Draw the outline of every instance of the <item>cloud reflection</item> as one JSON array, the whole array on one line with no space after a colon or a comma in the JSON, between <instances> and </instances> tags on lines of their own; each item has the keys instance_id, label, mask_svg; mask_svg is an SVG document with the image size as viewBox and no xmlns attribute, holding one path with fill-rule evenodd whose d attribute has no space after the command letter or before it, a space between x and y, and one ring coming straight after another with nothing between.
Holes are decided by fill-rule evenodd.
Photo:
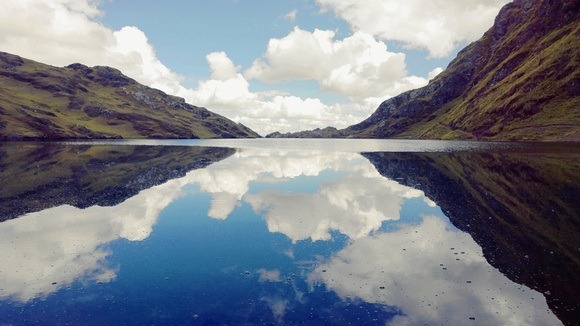
<instances>
[{"instance_id":1,"label":"cloud reflection","mask_svg":"<svg viewBox=\"0 0 580 326\"><path fill-rule=\"evenodd\" d=\"M91 207L84 209L62 206L0 223L0 256L3 260L0 270L0 298L9 298L24 302L49 294L79 279L107 282L115 279L117 270L123 266L111 266L106 259L109 254L107 244L117 239L140 242L150 236L162 210L186 193L184 186L194 184L211 196L208 216L217 219L226 219L236 207L246 204L263 217L270 232L281 232L294 243L301 240L329 240L334 231L350 237L349 243L325 263L305 272L311 285L323 283L341 298L398 307L403 313L392 321L401 324L465 324L475 317L476 323L493 324L543 324L552 325L560 323L549 310L542 295L525 287L513 283L487 263L480 248L468 234L450 229L448 223L440 218L427 215L419 225L404 225L394 232L384 233L380 229L384 221L399 221L405 200L416 197L431 206L436 205L421 192L381 176L369 162L358 154L334 152L310 152L246 149L229 158L199 170L190 171L185 176L148 189L114 207ZM303 176L320 176L325 171L337 172L316 185L315 191L305 192L299 187L269 187ZM282 321L292 301L267 296L262 299L269 306L275 318ZM258 269L258 282L274 284L283 280L279 269ZM293 247L285 253L294 260ZM297 302L303 294L296 291Z\"/></svg>"},{"instance_id":2,"label":"cloud reflection","mask_svg":"<svg viewBox=\"0 0 580 326\"><path fill-rule=\"evenodd\" d=\"M469 234L449 229L445 221L437 217L427 215L419 226L407 225L394 232L377 234L353 241L328 261L317 267L309 277L309 281L314 284L320 282L343 298L353 300L358 299L371 303L377 303L398 307L403 313L392 321L397 325L413 325L434 324L459 325L471 322L490 325L556 325L561 323L549 310L544 297L539 293L528 288L514 283L487 263L480 248Z\"/></svg>"},{"instance_id":3,"label":"cloud reflection","mask_svg":"<svg viewBox=\"0 0 580 326\"><path fill-rule=\"evenodd\" d=\"M260 269L258 269L257 272L259 276L259 281L262 282L280 282L281 280L281 274L280 270L276 269L272 270Z\"/></svg>"},{"instance_id":4,"label":"cloud reflection","mask_svg":"<svg viewBox=\"0 0 580 326\"><path fill-rule=\"evenodd\" d=\"M269 231L283 233L294 242L307 239L316 240L329 240L331 231L338 231L352 238L358 238L369 234L380 227L383 221L398 219L403 199L424 197L423 192L399 184L380 175L368 161L354 153L294 151L277 151L257 149L245 149L235 155L235 159L228 159L214 164L205 169L196 171L189 180L198 184L201 190L212 195L208 216L218 219L226 219L237 206L244 202L250 204L256 213L262 214L267 223ZM279 183L301 176L318 176L324 171L349 171L349 174L336 181L321 184L316 193L289 193L276 190L266 190L256 194L249 193L250 183L260 183L264 184Z\"/></svg>"},{"instance_id":5,"label":"cloud reflection","mask_svg":"<svg viewBox=\"0 0 580 326\"><path fill-rule=\"evenodd\" d=\"M205 169L193 171L188 181L199 184L201 191L208 193L212 196L208 216L217 219L226 219L236 207L241 204L243 198L249 191L251 183L278 183L301 176L317 176L324 170L338 170L345 167L353 160L364 161L359 155L351 153L329 153L267 150L261 149L244 149L237 153L233 157L213 164Z\"/></svg>"},{"instance_id":6,"label":"cloud reflection","mask_svg":"<svg viewBox=\"0 0 580 326\"><path fill-rule=\"evenodd\" d=\"M275 190L265 191L255 195L250 194L245 196L244 200L250 204L257 213L263 212L269 231L283 233L294 242L309 239L314 241L321 240L329 240L331 236L331 231L338 231L352 239L357 239L363 237L380 228L383 221L399 219L401 207L405 198L423 197L423 192L396 183L363 166L359 166L359 169L336 181L322 184L316 194L307 194L283 193Z\"/></svg>"},{"instance_id":7,"label":"cloud reflection","mask_svg":"<svg viewBox=\"0 0 580 326\"><path fill-rule=\"evenodd\" d=\"M383 221L398 219L403 198L421 197L422 192L398 184L379 175L365 159L354 153L279 151L246 149L223 161L217 162L203 169L191 171L185 176L148 189L114 207L92 207L81 209L65 205L26 215L20 218L0 223L0 255L4 261L0 270L0 298L10 297L23 302L51 293L81 278L103 282L115 279L117 267L108 265L105 258L111 253L105 249L107 244L118 239L141 241L149 237L161 211L185 193L184 185L197 184L201 191L211 194L210 208L207 213L211 218L224 219L243 202L250 204L256 212L263 212L269 231L283 233L294 242L305 239L328 240L333 229L355 239L365 236L378 229ZM349 174L334 181L320 184L317 193L285 193L275 190L266 190L256 194L249 193L251 183L274 184L301 176L317 176L326 171L349 170ZM274 274L264 273L263 279L273 280Z\"/></svg>"},{"instance_id":8,"label":"cloud reflection","mask_svg":"<svg viewBox=\"0 0 580 326\"><path fill-rule=\"evenodd\" d=\"M173 201L184 194L182 187L189 182L187 177L171 180L162 185L156 186L142 191L137 195L114 207L105 207L93 206L85 209L81 209L65 205L30 214L0 223L0 256L4 260L0 269L0 298L10 298L25 302L37 297L47 295L81 278L101 282L108 282L116 277L116 267L107 266L106 258L110 253L104 245L121 238L131 241L140 241L149 237L161 211Z\"/></svg>"}]
</instances>

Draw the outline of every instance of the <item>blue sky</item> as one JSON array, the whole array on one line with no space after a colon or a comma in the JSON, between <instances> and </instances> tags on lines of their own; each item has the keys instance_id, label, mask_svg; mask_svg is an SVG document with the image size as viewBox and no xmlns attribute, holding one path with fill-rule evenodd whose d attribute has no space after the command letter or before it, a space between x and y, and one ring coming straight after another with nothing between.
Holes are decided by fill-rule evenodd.
<instances>
[{"instance_id":1,"label":"blue sky","mask_svg":"<svg viewBox=\"0 0 580 326\"><path fill-rule=\"evenodd\" d=\"M202 106L252 128L263 135L275 131L294 131L330 126L342 128L362 120L371 114L381 102L404 91L425 85L450 62L461 48L480 37L493 24L493 19L506 0L464 0L451 2L447 0L223 0L203 1L181 0L166 1L122 0L5 0L4 9L0 14L0 50L56 66L79 62L89 65L108 65L119 69L127 75L144 84L184 98L191 104Z\"/></svg>"},{"instance_id":2,"label":"blue sky","mask_svg":"<svg viewBox=\"0 0 580 326\"><path fill-rule=\"evenodd\" d=\"M210 7L207 2L178 0L162 2L136 0L106 1L101 7L105 14L101 19L103 23L116 30L128 25L138 26L144 32L155 47L158 58L172 69L188 77L187 82L194 88L196 82L209 76L210 72L204 57L210 52L223 51L236 63L244 67L250 66L255 58L263 53L270 38L281 38L288 34L295 25L307 30L326 29L337 31L337 38L343 38L350 35L350 29L346 21L339 19L331 12L321 13L320 6L311 1L251 1L213 0ZM429 54L426 50L407 50L407 68L411 74L424 76L437 67L445 67L455 54L442 58L428 58ZM284 17L289 13L296 9L296 16L294 21ZM398 51L405 51L398 43L388 44Z\"/></svg>"}]
</instances>

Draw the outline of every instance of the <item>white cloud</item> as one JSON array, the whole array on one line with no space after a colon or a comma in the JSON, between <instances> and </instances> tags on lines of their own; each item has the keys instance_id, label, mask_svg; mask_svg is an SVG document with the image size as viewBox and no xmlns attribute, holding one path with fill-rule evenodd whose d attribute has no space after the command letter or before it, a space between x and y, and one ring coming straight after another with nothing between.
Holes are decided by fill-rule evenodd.
<instances>
[{"instance_id":1,"label":"white cloud","mask_svg":"<svg viewBox=\"0 0 580 326\"><path fill-rule=\"evenodd\" d=\"M442 72L443 72L443 68L439 67L436 68L429 72L428 77L429 80L431 80L435 78L437 76Z\"/></svg>"},{"instance_id":2,"label":"white cloud","mask_svg":"<svg viewBox=\"0 0 580 326\"><path fill-rule=\"evenodd\" d=\"M246 70L245 75L248 79L255 78L265 82L277 82L285 80L317 80L322 88L350 98L359 102L371 97L379 97L383 99L396 95L403 91L425 85L428 81L423 78L409 78L406 68L405 57L403 53L389 52L385 43L375 40L373 36L363 32L358 32L342 40L334 40L335 32L328 30L315 30L311 32L295 27L291 33L280 39L271 39L262 59L254 60L252 67Z\"/></svg>"},{"instance_id":3,"label":"white cloud","mask_svg":"<svg viewBox=\"0 0 580 326\"><path fill-rule=\"evenodd\" d=\"M202 106L246 125L264 135L274 131L288 132L330 126L343 128L358 122L369 116L382 101L409 89L426 85L427 78L407 75L404 54L389 52L385 43L362 31L341 40L335 40L335 32L327 30L306 31L296 28L283 38L270 40L262 59L258 59L243 74L225 52L212 52L205 57L212 74L207 80L201 80L195 89L182 87L183 77L172 71L159 60L147 37L137 26L126 26L118 30L113 30L97 21L102 14L96 0L4 0L0 16L0 50L16 54L51 65L64 66L78 61L89 66L100 65L112 66L141 83L184 98L191 104ZM322 89L348 98L350 102L328 104L317 98L306 98L278 92L274 84L272 91L256 92L251 89L252 78L268 82L291 80L316 80ZM286 14L287 19L294 19L297 11Z\"/></svg>"},{"instance_id":4,"label":"white cloud","mask_svg":"<svg viewBox=\"0 0 580 326\"><path fill-rule=\"evenodd\" d=\"M336 127L343 128L360 121L371 113L383 99L365 99L358 103L326 105L317 98L303 98L275 91L257 93L250 91L250 84L244 76L237 72L238 69L224 52L210 53L206 58L212 72L212 79L200 81L196 89L183 89L178 95L184 97L188 102L207 107L213 111L228 117L249 127L263 134L278 131L292 131L317 128L332 125Z\"/></svg>"},{"instance_id":5,"label":"white cloud","mask_svg":"<svg viewBox=\"0 0 580 326\"><path fill-rule=\"evenodd\" d=\"M296 8L285 15L284 18L290 21L291 22L295 22L297 13L297 12Z\"/></svg>"},{"instance_id":6,"label":"white cloud","mask_svg":"<svg viewBox=\"0 0 580 326\"><path fill-rule=\"evenodd\" d=\"M467 0L459 1L437 0L428 1L418 0L401 1L397 0L370 0L366 1L352 0L316 0L324 10L331 10L348 23L353 31L362 31L385 40L399 41L411 48L428 50L432 57L444 57L450 55L460 43L473 41L480 37L486 30L492 26L494 18L502 6L510 0L492 0L483 2L479 0Z\"/></svg>"},{"instance_id":7,"label":"white cloud","mask_svg":"<svg viewBox=\"0 0 580 326\"><path fill-rule=\"evenodd\" d=\"M238 66L234 66L233 61L223 52L215 52L207 55L206 58L211 71L211 78L215 80L219 80L223 81L237 77L237 71L241 68Z\"/></svg>"},{"instance_id":8,"label":"white cloud","mask_svg":"<svg viewBox=\"0 0 580 326\"><path fill-rule=\"evenodd\" d=\"M386 305L400 309L402 313L389 323L395 325L460 325L472 323L471 316L476 324L503 325L557 325L561 324L550 310L542 294L511 281L499 271L488 264L481 249L469 234L450 229L445 221L435 216L426 216L420 225L407 225L394 232L376 234L353 241L326 262L317 267L309 277L311 283L324 282L327 288L335 292L342 298Z\"/></svg>"}]
</instances>

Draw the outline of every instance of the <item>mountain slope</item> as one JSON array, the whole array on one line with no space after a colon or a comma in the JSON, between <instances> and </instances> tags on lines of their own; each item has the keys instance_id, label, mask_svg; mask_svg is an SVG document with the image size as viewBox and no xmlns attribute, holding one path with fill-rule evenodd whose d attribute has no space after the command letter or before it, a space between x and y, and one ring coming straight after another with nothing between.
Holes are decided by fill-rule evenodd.
<instances>
[{"instance_id":1,"label":"mountain slope","mask_svg":"<svg viewBox=\"0 0 580 326\"><path fill-rule=\"evenodd\" d=\"M466 47L450 64L446 70L424 87L404 93L382 103L370 117L358 124L334 132L324 133L326 137L388 138L469 139L498 140L580 140L580 0L516 0L503 7L496 18L494 26L485 33L482 38ZM287 137L305 136L301 134L271 135Z\"/></svg>"},{"instance_id":2,"label":"mountain slope","mask_svg":"<svg viewBox=\"0 0 580 326\"><path fill-rule=\"evenodd\" d=\"M223 138L258 137L259 135L243 125L234 123L226 118L199 107L188 104L182 99L142 85L113 68L99 66L91 68L80 64L75 64L62 68L54 67L6 53L0 52L0 140L43 139L47 140L101 138Z\"/></svg>"}]
</instances>

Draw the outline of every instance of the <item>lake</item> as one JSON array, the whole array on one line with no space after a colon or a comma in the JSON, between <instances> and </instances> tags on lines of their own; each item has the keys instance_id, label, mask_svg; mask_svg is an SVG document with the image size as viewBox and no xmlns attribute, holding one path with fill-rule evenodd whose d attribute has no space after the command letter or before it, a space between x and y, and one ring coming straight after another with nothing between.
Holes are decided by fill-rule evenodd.
<instances>
[{"instance_id":1,"label":"lake","mask_svg":"<svg viewBox=\"0 0 580 326\"><path fill-rule=\"evenodd\" d=\"M0 143L0 324L226 324L513 325L580 324L580 144L489 143L398 140L257 140L106 141L50 143Z\"/></svg>"}]
</instances>

